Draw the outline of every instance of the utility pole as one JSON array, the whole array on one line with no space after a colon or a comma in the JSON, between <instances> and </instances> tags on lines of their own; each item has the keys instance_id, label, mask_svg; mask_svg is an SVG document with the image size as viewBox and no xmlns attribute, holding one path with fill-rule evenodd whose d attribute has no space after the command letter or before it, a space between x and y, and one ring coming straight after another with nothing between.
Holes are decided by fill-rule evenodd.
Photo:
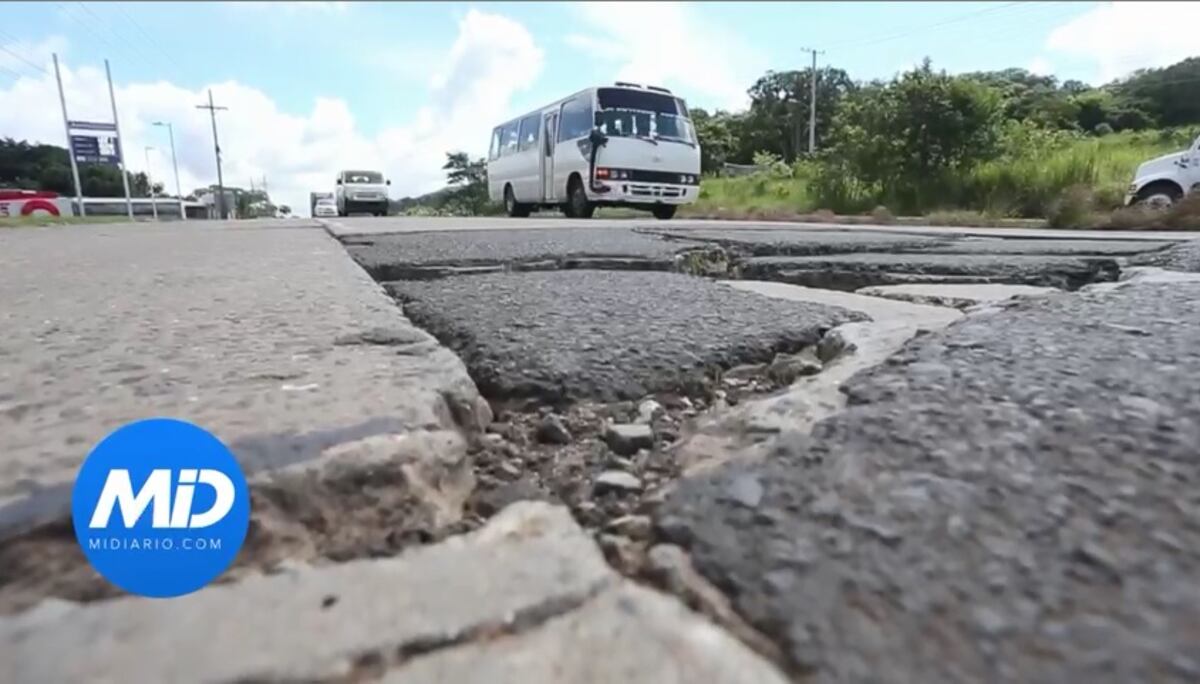
<instances>
[{"instance_id":1,"label":"utility pole","mask_svg":"<svg viewBox=\"0 0 1200 684\"><path fill-rule=\"evenodd\" d=\"M86 216L81 189L81 184L77 161L75 156L74 147L71 143L70 126L60 72L57 54L53 54L53 59L64 123L65 131L67 138L67 146L74 182L78 212L81 217Z\"/></svg>"},{"instance_id":2,"label":"utility pole","mask_svg":"<svg viewBox=\"0 0 1200 684\"><path fill-rule=\"evenodd\" d=\"M221 163L221 155L219 146L215 113L219 110L227 110L227 107L214 105L211 89L208 90L208 105L197 105L196 108L209 110L212 122L212 126L218 181L217 205L219 218L226 219L225 208L225 201Z\"/></svg>"},{"instance_id":3,"label":"utility pole","mask_svg":"<svg viewBox=\"0 0 1200 684\"><path fill-rule=\"evenodd\" d=\"M152 124L155 126L164 126L168 129L172 159L180 216L181 220L186 221L186 210L180 184L176 154L173 139L173 132L172 123L157 121Z\"/></svg>"},{"instance_id":4,"label":"utility pole","mask_svg":"<svg viewBox=\"0 0 1200 684\"><path fill-rule=\"evenodd\" d=\"M117 150L125 193L128 218L132 221L134 216L129 185L128 174L124 156L125 141L121 137L109 62L105 58L105 67L113 114L113 124L117 142Z\"/></svg>"},{"instance_id":5,"label":"utility pole","mask_svg":"<svg viewBox=\"0 0 1200 684\"><path fill-rule=\"evenodd\" d=\"M817 56L825 51L816 50L811 48L799 48L803 52L809 52L812 56L812 67L810 79L811 90L810 95L809 149L810 155L814 153L816 148L815 144L816 120L816 94L817 72Z\"/></svg>"}]
</instances>

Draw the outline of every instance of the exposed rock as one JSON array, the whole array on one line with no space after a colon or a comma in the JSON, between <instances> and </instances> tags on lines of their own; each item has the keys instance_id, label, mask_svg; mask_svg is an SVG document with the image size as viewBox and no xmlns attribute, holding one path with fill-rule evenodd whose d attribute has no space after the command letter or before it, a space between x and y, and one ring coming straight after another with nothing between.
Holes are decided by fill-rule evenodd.
<instances>
[{"instance_id":1,"label":"exposed rock","mask_svg":"<svg viewBox=\"0 0 1200 684\"><path fill-rule=\"evenodd\" d=\"M608 529L634 540L644 540L648 538L650 534L652 522L648 515L635 515L631 514L612 520L608 525Z\"/></svg>"},{"instance_id":2,"label":"exposed rock","mask_svg":"<svg viewBox=\"0 0 1200 684\"><path fill-rule=\"evenodd\" d=\"M652 427L646 424L611 424L605 429L604 440L615 453L624 456L630 456L634 454L640 449L653 447L654 441Z\"/></svg>"},{"instance_id":3,"label":"exposed rock","mask_svg":"<svg viewBox=\"0 0 1200 684\"><path fill-rule=\"evenodd\" d=\"M489 517L517 501L532 501L547 500L551 498L549 494L533 482L531 478L523 478L516 481L504 484L494 489L482 492L477 496L474 502L475 512L485 517Z\"/></svg>"},{"instance_id":4,"label":"exposed rock","mask_svg":"<svg viewBox=\"0 0 1200 684\"><path fill-rule=\"evenodd\" d=\"M777 354L767 370L768 377L781 385L791 385L797 378L818 374L822 369L822 362L817 358L815 348L810 348L798 354Z\"/></svg>"},{"instance_id":5,"label":"exposed rock","mask_svg":"<svg viewBox=\"0 0 1200 684\"><path fill-rule=\"evenodd\" d=\"M559 416L552 414L548 414L543 418L538 427L537 436L539 442L547 444L556 444L560 445L569 444L572 439L572 435Z\"/></svg>"},{"instance_id":6,"label":"exposed rock","mask_svg":"<svg viewBox=\"0 0 1200 684\"><path fill-rule=\"evenodd\" d=\"M663 412L663 406L656 401L649 399L638 405L638 423L649 424L655 417Z\"/></svg>"},{"instance_id":7,"label":"exposed rock","mask_svg":"<svg viewBox=\"0 0 1200 684\"><path fill-rule=\"evenodd\" d=\"M627 472L616 470L603 471L594 481L594 488L597 495L612 491L625 492L640 491L643 483L635 476Z\"/></svg>"}]
</instances>

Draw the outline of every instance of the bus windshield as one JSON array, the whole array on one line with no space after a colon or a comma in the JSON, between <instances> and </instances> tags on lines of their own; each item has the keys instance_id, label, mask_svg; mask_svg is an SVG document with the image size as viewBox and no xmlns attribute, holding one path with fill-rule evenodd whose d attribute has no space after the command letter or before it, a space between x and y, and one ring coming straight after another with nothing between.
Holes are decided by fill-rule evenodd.
<instances>
[{"instance_id":1,"label":"bus windshield","mask_svg":"<svg viewBox=\"0 0 1200 684\"><path fill-rule=\"evenodd\" d=\"M596 116L596 124L604 134L611 136L669 140L695 144L694 131L687 117L686 105L679 98L663 93L622 88L600 88L597 93L598 109Z\"/></svg>"},{"instance_id":2,"label":"bus windshield","mask_svg":"<svg viewBox=\"0 0 1200 684\"><path fill-rule=\"evenodd\" d=\"M596 113L596 124L605 135L617 137L628 137L643 138L652 140L663 139L691 144L695 142L694 135L689 121L683 117L670 114L624 109L602 109Z\"/></svg>"}]
</instances>

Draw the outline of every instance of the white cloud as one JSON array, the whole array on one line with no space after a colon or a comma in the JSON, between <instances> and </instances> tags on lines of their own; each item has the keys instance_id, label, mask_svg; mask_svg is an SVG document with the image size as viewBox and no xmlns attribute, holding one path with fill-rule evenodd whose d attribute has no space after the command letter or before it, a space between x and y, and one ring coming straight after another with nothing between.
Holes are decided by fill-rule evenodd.
<instances>
[{"instance_id":1,"label":"white cloud","mask_svg":"<svg viewBox=\"0 0 1200 684\"><path fill-rule=\"evenodd\" d=\"M617 63L613 77L619 80L670 87L690 101L701 100L722 108L739 109L748 105L747 87L765 70L766 59L762 53L732 33L699 17L692 7L684 4L655 2L592 2L578 4L578 9L591 31L566 35L567 44L602 62Z\"/></svg>"},{"instance_id":2,"label":"white cloud","mask_svg":"<svg viewBox=\"0 0 1200 684\"><path fill-rule=\"evenodd\" d=\"M1035 56L1030 62L1027 68L1028 71L1034 74L1044 76L1054 74L1054 68L1051 62L1046 58L1042 56Z\"/></svg>"},{"instance_id":3,"label":"white cloud","mask_svg":"<svg viewBox=\"0 0 1200 684\"><path fill-rule=\"evenodd\" d=\"M542 53L523 25L504 17L473 10L460 19L457 39L441 61L444 67L430 85L428 104L418 110L413 120L387 127L371 137L360 130L346 101L336 97L317 97L310 111L298 115L281 111L266 92L234 81L211 84L216 103L230 108L217 114L225 184L244 187L266 175L272 198L305 213L310 190L331 190L335 173L345 167L377 167L392 179L392 196L399 197L431 191L444 184L444 152L461 148L477 156L485 153L491 127L508 116L512 95L532 85L542 69ZM127 161L132 171L145 168L144 146L155 146L151 161L153 175L174 190L166 131L151 124L160 120L173 123L183 192L216 182L211 125L207 112L194 107L207 101L207 88L191 90L166 82L121 83L118 65L114 64L117 100ZM0 91L0 129L5 136L60 145L65 143L53 71L49 75L25 76ZM110 121L111 113L103 67L63 64L63 79L71 119Z\"/></svg>"},{"instance_id":4,"label":"white cloud","mask_svg":"<svg viewBox=\"0 0 1200 684\"><path fill-rule=\"evenodd\" d=\"M1068 21L1051 32L1046 41L1047 49L1095 62L1098 81L1108 81L1140 68L1162 67L1200 53L1196 27L1200 24L1200 3L1156 2L1108 2Z\"/></svg>"}]
</instances>

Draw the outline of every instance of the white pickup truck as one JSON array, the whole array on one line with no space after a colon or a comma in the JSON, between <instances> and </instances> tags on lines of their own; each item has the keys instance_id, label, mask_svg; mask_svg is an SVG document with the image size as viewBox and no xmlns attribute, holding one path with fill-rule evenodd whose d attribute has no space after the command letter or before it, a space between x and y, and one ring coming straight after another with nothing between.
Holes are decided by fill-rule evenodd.
<instances>
[{"instance_id":1,"label":"white pickup truck","mask_svg":"<svg viewBox=\"0 0 1200 684\"><path fill-rule=\"evenodd\" d=\"M1200 190L1200 138L1197 138L1188 149L1156 158L1143 163L1136 170L1133 181L1126 196L1126 204L1143 203L1153 206L1165 207L1174 204L1187 193Z\"/></svg>"}]
</instances>

